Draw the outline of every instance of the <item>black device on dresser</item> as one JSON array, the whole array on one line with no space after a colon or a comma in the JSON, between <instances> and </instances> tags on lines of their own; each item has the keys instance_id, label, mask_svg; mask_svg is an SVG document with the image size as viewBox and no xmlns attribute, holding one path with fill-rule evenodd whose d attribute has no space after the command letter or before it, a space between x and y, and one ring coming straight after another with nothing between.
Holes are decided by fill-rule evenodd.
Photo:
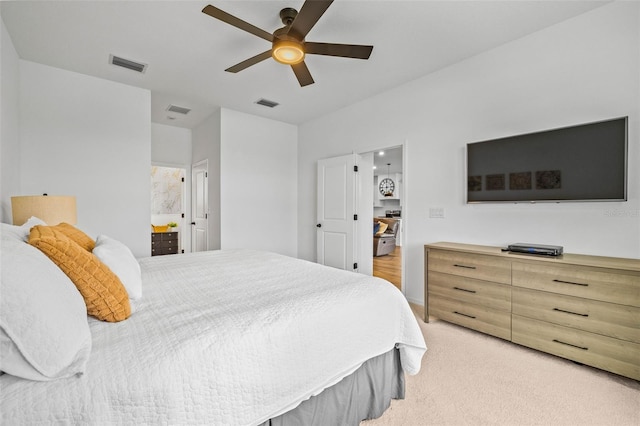
<instances>
[{"instance_id":1,"label":"black device on dresser","mask_svg":"<svg viewBox=\"0 0 640 426\"><path fill-rule=\"evenodd\" d=\"M178 253L178 232L152 232L151 251L151 256L161 255L174 254Z\"/></svg>"},{"instance_id":2,"label":"black device on dresser","mask_svg":"<svg viewBox=\"0 0 640 426\"><path fill-rule=\"evenodd\" d=\"M563 246L535 244L525 243L515 243L517 244L512 244L507 247L506 251L517 253L522 253L539 255L552 256L559 256L563 254Z\"/></svg>"}]
</instances>

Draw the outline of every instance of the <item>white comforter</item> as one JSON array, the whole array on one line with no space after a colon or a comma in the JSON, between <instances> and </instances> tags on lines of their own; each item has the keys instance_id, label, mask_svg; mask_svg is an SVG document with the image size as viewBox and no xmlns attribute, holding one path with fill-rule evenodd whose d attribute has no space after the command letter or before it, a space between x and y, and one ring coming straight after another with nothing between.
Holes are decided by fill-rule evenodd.
<instances>
[{"instance_id":1,"label":"white comforter","mask_svg":"<svg viewBox=\"0 0 640 426\"><path fill-rule=\"evenodd\" d=\"M417 373L426 347L415 318L402 294L392 285L381 279L343 271L275 254L245 250L232 250L147 258L140 261L143 272L143 297L134 307L134 313L127 321L114 324L91 320L93 347L86 374L80 377L49 382L33 382L4 375L0 377L0 424L42 424L54 422L81 424L178 424L245 425L257 424L294 408L302 401L336 383L359 367L366 360L399 346L403 369L410 374Z\"/></svg>"}]
</instances>

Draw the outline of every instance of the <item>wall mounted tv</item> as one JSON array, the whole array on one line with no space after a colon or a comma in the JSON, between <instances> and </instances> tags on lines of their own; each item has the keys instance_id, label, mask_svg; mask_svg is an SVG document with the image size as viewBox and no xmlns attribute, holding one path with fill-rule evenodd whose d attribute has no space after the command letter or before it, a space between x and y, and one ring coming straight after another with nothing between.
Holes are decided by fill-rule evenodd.
<instances>
[{"instance_id":1,"label":"wall mounted tv","mask_svg":"<svg viewBox=\"0 0 640 426\"><path fill-rule=\"evenodd\" d=\"M627 201L627 149L628 117L623 117L609 120L467 144L467 203L490 202L557 202L580 201Z\"/></svg>"}]
</instances>

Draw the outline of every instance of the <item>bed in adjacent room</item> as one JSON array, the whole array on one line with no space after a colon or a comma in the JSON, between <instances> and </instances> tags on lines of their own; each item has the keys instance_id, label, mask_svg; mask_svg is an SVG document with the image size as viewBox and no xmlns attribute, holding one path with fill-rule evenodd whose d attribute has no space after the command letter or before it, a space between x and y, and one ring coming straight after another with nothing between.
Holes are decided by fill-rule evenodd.
<instances>
[{"instance_id":1,"label":"bed in adjacent room","mask_svg":"<svg viewBox=\"0 0 640 426\"><path fill-rule=\"evenodd\" d=\"M245 425L278 424L358 424L362 419L379 417L392 399L404 397L404 374L417 374L426 347L419 326L406 300L396 287L382 279L336 269L272 253L249 250L226 250L139 259L140 295L128 288L130 317L113 323L86 316L88 335L82 330L78 313L69 308L53 322L37 317L41 313L54 317L58 296L50 294L44 302L31 292L48 292L47 276L55 276L71 300L79 294L68 289L58 267L32 245L9 237L8 225L2 227L1 349L0 366L6 372L8 354L19 358L12 374L0 375L0 423L5 424L65 423L74 424L190 424ZM66 321L79 328L76 338L53 327ZM31 326L22 328L10 315L32 315ZM22 368L33 370L31 379L18 376ZM108 238L98 238L94 254ZM52 363L52 359L65 350L69 353ZM32 334L41 326L41 336ZM41 345L28 340L41 339Z\"/></svg>"}]
</instances>

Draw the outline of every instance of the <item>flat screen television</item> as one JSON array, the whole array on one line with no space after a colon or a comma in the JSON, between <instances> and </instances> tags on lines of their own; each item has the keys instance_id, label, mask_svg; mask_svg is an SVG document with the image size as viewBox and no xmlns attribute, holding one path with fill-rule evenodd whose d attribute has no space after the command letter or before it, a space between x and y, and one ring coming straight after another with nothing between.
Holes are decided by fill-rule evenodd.
<instances>
[{"instance_id":1,"label":"flat screen television","mask_svg":"<svg viewBox=\"0 0 640 426\"><path fill-rule=\"evenodd\" d=\"M494 202L558 202L581 201L627 201L627 150L628 116L614 119L467 144L466 155L467 203Z\"/></svg>"}]
</instances>

